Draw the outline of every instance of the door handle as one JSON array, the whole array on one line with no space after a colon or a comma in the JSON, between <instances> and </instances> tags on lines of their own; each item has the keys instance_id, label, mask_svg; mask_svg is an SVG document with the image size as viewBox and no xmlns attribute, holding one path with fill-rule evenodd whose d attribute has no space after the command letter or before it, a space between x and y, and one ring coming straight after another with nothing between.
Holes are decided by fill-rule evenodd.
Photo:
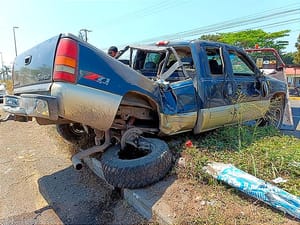
<instances>
[{"instance_id":1,"label":"door handle","mask_svg":"<svg viewBox=\"0 0 300 225\"><path fill-rule=\"evenodd\" d=\"M231 97L234 93L232 92L234 92L233 88L233 84L229 82L226 82L224 86L223 92L223 96L226 98Z\"/></svg>"},{"instance_id":2,"label":"door handle","mask_svg":"<svg viewBox=\"0 0 300 225\"><path fill-rule=\"evenodd\" d=\"M31 54L30 56L26 56L24 61L25 63L25 65L29 65L31 62L32 58Z\"/></svg>"},{"instance_id":3,"label":"door handle","mask_svg":"<svg viewBox=\"0 0 300 225\"><path fill-rule=\"evenodd\" d=\"M237 84L237 89L241 89L240 90L242 89L242 85L241 84Z\"/></svg>"}]
</instances>

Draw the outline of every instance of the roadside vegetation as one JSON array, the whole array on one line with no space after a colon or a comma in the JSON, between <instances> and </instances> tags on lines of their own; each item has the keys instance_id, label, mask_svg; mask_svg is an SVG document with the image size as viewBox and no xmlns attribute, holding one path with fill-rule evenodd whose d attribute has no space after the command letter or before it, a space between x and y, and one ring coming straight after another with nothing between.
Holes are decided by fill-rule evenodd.
<instances>
[{"instance_id":1,"label":"roadside vegetation","mask_svg":"<svg viewBox=\"0 0 300 225\"><path fill-rule=\"evenodd\" d=\"M182 142L177 142L171 147L177 156L184 159L184 164L177 163L174 172L179 178L193 182L198 188L201 187L201 192L208 188L208 195L215 195L222 196L221 205L209 206L210 210L200 216L192 217L189 219L182 218L182 221L194 224L231 224L237 222L240 224L251 224L254 222L261 224L273 222L271 224L282 224L286 218L281 211L274 213L272 209L266 205L226 185L221 184L210 175L206 174L202 168L210 162L219 162L232 164L238 168L261 179L271 183L273 179L280 177L287 181L275 185L283 189L296 196L300 196L300 140L294 137L281 134L278 130L270 126L262 127L254 126L238 125L221 128L198 136L182 136ZM228 213L234 217L234 211L240 211L240 207L246 204L263 205L260 210L261 214L244 215L242 221L237 219L240 215L230 219ZM254 219L251 223L247 223ZM229 210L230 206L233 209Z\"/></svg>"},{"instance_id":2,"label":"roadside vegetation","mask_svg":"<svg viewBox=\"0 0 300 225\"><path fill-rule=\"evenodd\" d=\"M13 81L11 80L5 80L7 81L0 80L0 83L5 83L6 85L6 89L8 93L8 94L12 94L13 92Z\"/></svg>"}]
</instances>

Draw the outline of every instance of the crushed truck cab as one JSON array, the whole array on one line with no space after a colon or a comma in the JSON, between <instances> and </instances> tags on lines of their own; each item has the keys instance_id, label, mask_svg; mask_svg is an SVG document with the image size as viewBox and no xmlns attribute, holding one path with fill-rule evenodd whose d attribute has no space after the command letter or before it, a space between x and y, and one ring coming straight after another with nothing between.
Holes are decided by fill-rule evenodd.
<instances>
[{"instance_id":1,"label":"crushed truck cab","mask_svg":"<svg viewBox=\"0 0 300 225\"><path fill-rule=\"evenodd\" d=\"M226 44L198 40L174 42L162 42L145 46L128 46L118 54L118 58L113 58L95 47L70 34L60 34L38 45L16 57L13 71L14 95L4 97L4 109L17 121L27 121L33 118L41 125L56 124L59 134L65 139L82 147L82 151L72 157L75 168L80 169L84 158L93 157L101 162L105 179L114 186L136 188L158 181L167 173L171 166L172 156L162 137L191 131L196 134L224 126L246 121L259 120L265 124L271 124L277 127L281 126L287 93L287 83L263 75L255 64L243 50ZM83 151L83 145L93 146Z\"/></svg>"}]
</instances>

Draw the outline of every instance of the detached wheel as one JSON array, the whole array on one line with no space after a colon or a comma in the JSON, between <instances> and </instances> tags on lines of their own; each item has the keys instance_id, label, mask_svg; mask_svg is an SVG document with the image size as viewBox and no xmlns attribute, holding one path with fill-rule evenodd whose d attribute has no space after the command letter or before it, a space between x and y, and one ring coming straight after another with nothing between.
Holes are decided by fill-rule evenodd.
<instances>
[{"instance_id":1,"label":"detached wheel","mask_svg":"<svg viewBox=\"0 0 300 225\"><path fill-rule=\"evenodd\" d=\"M120 150L120 145L113 146L103 153L101 160L104 176L108 183L109 183L115 187L124 188L138 188L149 185L160 180L160 179L164 177L171 167L172 159L172 155L166 143L162 140L151 138L142 138L144 147L146 143L147 148L137 149L132 146L128 145L124 150Z\"/></svg>"},{"instance_id":2,"label":"detached wheel","mask_svg":"<svg viewBox=\"0 0 300 225\"><path fill-rule=\"evenodd\" d=\"M94 139L95 135L92 129L88 128L88 133L81 124L77 123L71 123L69 124L60 124L56 125L57 132L66 140L71 143L79 146L80 147L85 148L92 144L94 144Z\"/></svg>"},{"instance_id":3,"label":"detached wheel","mask_svg":"<svg viewBox=\"0 0 300 225\"><path fill-rule=\"evenodd\" d=\"M284 102L282 98L276 98L272 100L271 99L271 103L269 111L266 113L265 117L261 120L260 125L263 126L274 126L274 127L279 129L282 123L284 114Z\"/></svg>"}]
</instances>

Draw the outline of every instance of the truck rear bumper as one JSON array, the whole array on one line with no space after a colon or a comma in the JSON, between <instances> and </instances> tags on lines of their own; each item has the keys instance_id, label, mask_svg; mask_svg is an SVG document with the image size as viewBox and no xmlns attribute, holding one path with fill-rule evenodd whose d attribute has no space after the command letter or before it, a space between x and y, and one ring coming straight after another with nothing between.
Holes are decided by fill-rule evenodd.
<instances>
[{"instance_id":1,"label":"truck rear bumper","mask_svg":"<svg viewBox=\"0 0 300 225\"><path fill-rule=\"evenodd\" d=\"M54 82L51 87L50 91L51 95L25 94L21 94L20 96L10 95L5 96L3 110L14 115L24 117L29 117L44 118L52 121L56 121L62 118L71 121L84 124L100 130L106 130L110 128L117 113L118 108L122 98L122 96L100 90L87 87L86 86L70 84L61 82Z\"/></svg>"},{"instance_id":2,"label":"truck rear bumper","mask_svg":"<svg viewBox=\"0 0 300 225\"><path fill-rule=\"evenodd\" d=\"M63 82L53 82L51 89L51 96L56 96L58 104L58 113L59 117L72 121L84 124L100 130L106 130L111 127L122 99L122 96L112 93L104 91L100 89L96 89L81 85L78 84L76 85Z\"/></svg>"},{"instance_id":3,"label":"truck rear bumper","mask_svg":"<svg viewBox=\"0 0 300 225\"><path fill-rule=\"evenodd\" d=\"M57 120L58 118L58 106L56 97L42 95L32 94L23 94L20 96L14 96L8 95L4 97L4 101L3 110L11 114L18 115L18 116L35 117L44 118L52 120Z\"/></svg>"}]
</instances>

